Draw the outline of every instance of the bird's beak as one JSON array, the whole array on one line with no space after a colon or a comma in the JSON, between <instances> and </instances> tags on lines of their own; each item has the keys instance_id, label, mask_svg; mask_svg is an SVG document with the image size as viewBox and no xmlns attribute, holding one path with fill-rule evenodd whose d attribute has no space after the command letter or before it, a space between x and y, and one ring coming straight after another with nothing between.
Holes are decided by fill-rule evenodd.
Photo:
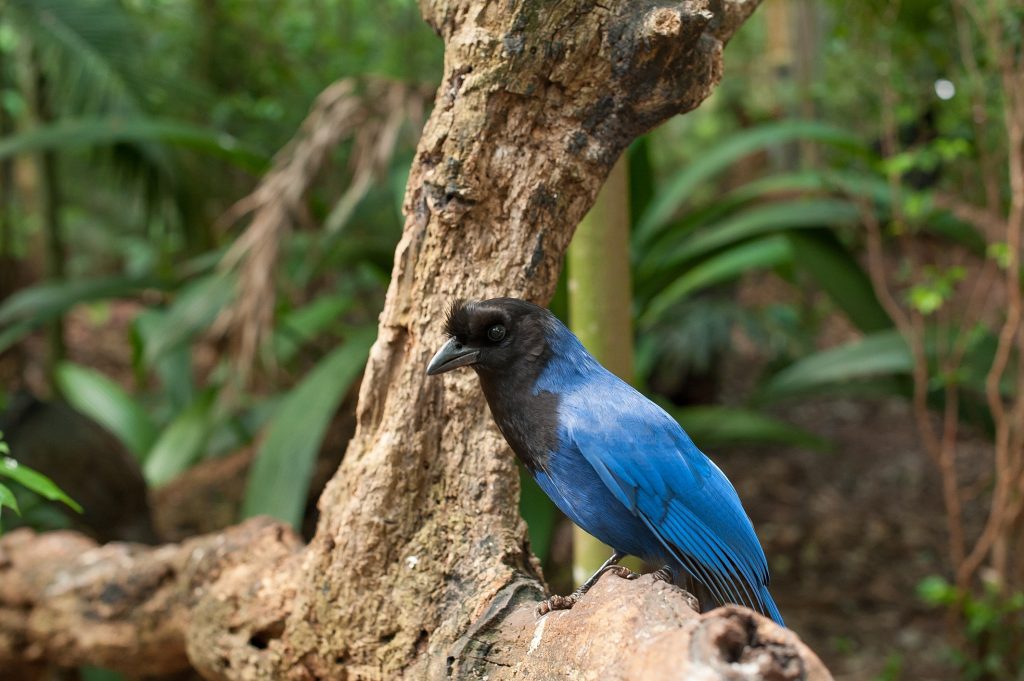
<instances>
[{"instance_id":1,"label":"bird's beak","mask_svg":"<svg viewBox=\"0 0 1024 681\"><path fill-rule=\"evenodd\" d=\"M476 362L480 353L479 349L466 346L452 338L439 349L428 365L426 373L430 375L437 375L459 367L470 365Z\"/></svg>"}]
</instances>

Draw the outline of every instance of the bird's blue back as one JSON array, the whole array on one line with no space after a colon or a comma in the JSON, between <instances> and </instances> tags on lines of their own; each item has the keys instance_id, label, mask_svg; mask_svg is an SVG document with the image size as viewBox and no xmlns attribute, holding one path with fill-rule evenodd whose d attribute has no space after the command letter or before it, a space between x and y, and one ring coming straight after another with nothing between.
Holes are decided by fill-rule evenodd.
<instances>
[{"instance_id":1,"label":"bird's blue back","mask_svg":"<svg viewBox=\"0 0 1024 681\"><path fill-rule=\"evenodd\" d=\"M565 326L555 320L546 330L549 358L534 387L534 393L549 392L558 396L558 447L534 473L539 485L570 519L594 536L618 550L681 569L703 584L718 601L745 604L782 624L782 618L767 589L768 573L766 558L733 486L721 471L693 443L680 426L666 412L600 365Z\"/></svg>"}]
</instances>

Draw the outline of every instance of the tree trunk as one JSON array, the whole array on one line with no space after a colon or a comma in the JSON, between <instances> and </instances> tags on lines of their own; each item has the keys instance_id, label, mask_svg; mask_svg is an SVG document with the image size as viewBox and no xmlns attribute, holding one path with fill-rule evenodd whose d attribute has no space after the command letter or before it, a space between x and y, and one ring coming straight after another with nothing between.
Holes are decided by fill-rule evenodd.
<instances>
[{"instance_id":1,"label":"tree trunk","mask_svg":"<svg viewBox=\"0 0 1024 681\"><path fill-rule=\"evenodd\" d=\"M18 532L0 543L21 542L0 564L0 634L8 607L25 622L21 645L0 645L0 662L27 652L67 663L100 662L135 673L159 671L144 657L154 627L179 632L190 662L210 679L659 678L689 670L692 678L829 678L819 661L791 633L748 611L732 608L697 616L680 590L645 579L632 582L606 577L576 609L536 619L535 608L545 589L517 510L518 478L512 455L491 422L475 378L467 372L429 379L423 369L442 338L442 318L452 298L512 295L547 302L573 228L586 212L609 170L629 142L667 117L697 107L720 79L722 44L757 5L757 0L665 4L642 1L420 0L424 16L446 42L446 71L411 170L405 204L407 220L359 399L358 426L341 467L320 499L321 520L312 544L302 550L281 527L252 521L218 536L137 552L117 563L100 548L60 561L62 568L48 579L37 566L35 590L20 586L13 606L2 588L30 571L32 539ZM132 580L138 572L156 576L142 585ZM221 556L223 571L208 569Z\"/></svg>"}]
</instances>

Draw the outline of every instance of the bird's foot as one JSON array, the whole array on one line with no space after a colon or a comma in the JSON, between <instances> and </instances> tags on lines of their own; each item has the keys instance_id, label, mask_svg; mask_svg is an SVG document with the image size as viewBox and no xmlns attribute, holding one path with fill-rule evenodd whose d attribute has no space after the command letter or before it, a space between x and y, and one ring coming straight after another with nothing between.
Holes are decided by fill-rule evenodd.
<instances>
[{"instance_id":1,"label":"bird's foot","mask_svg":"<svg viewBox=\"0 0 1024 681\"><path fill-rule=\"evenodd\" d=\"M571 609L580 599L584 594L578 590L567 596L555 595L543 601L538 605L537 612L538 616L542 616L554 610L564 610Z\"/></svg>"},{"instance_id":2,"label":"bird's foot","mask_svg":"<svg viewBox=\"0 0 1024 681\"><path fill-rule=\"evenodd\" d=\"M565 610L570 609L578 602L600 577L606 573L610 573L627 580L637 579L640 575L624 566L616 565L605 565L589 580L583 585L571 594L567 596L554 595L539 604L537 610L538 616L542 616L554 610Z\"/></svg>"},{"instance_id":3,"label":"bird's foot","mask_svg":"<svg viewBox=\"0 0 1024 681\"><path fill-rule=\"evenodd\" d=\"M609 565L598 576L608 573L612 574L623 579L632 580L639 578L640 574L635 572L624 566L618 565Z\"/></svg>"},{"instance_id":4,"label":"bird's foot","mask_svg":"<svg viewBox=\"0 0 1024 681\"><path fill-rule=\"evenodd\" d=\"M661 581L677 587L686 599L689 607L697 612L701 612L700 603L696 596L680 586L675 584L675 575L672 568L668 565L666 565L651 573L655 581Z\"/></svg>"},{"instance_id":5,"label":"bird's foot","mask_svg":"<svg viewBox=\"0 0 1024 681\"><path fill-rule=\"evenodd\" d=\"M651 573L655 581L663 581L669 584L674 584L674 576L671 568L667 565L666 565Z\"/></svg>"}]
</instances>

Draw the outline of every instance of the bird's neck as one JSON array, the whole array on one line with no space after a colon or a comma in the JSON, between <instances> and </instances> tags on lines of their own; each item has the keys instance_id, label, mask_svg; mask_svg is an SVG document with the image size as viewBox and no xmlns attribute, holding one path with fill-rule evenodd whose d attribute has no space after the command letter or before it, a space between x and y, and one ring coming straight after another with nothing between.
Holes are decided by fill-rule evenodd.
<instances>
[{"instance_id":1,"label":"bird's neck","mask_svg":"<svg viewBox=\"0 0 1024 681\"><path fill-rule=\"evenodd\" d=\"M536 384L547 362L547 357L540 361L516 363L523 365L504 368L500 372L478 371L482 389L493 417L503 435L517 456L531 472L544 468L549 455L559 447L557 418L559 398L555 392L536 390Z\"/></svg>"}]
</instances>

